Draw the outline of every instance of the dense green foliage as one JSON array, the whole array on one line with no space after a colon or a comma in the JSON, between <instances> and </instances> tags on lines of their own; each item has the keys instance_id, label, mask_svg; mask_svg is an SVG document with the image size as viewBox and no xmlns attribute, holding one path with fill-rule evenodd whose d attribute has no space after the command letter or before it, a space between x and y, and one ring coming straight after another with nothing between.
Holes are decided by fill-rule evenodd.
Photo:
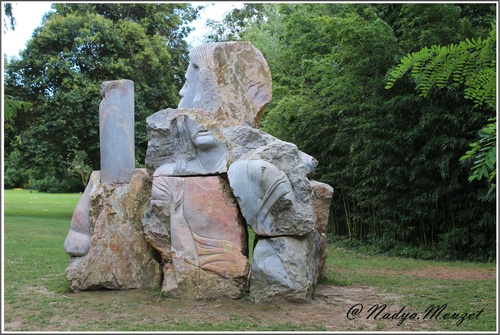
<instances>
[{"instance_id":1,"label":"dense green foliage","mask_svg":"<svg viewBox=\"0 0 500 335\"><path fill-rule=\"evenodd\" d=\"M418 52L409 54L402 59L400 64L390 72L390 76L386 88L392 88L397 79L409 72L424 98L434 88L459 88L463 85L464 97L473 100L476 106L484 104L491 108L492 115L496 112L495 108L496 104L496 28L494 24L487 38L483 40L481 38L462 41L457 45L452 44L441 47L434 44L431 48L425 47ZM480 140L470 144L471 148L460 160L474 159L474 166L469 181L480 180L485 176L491 184L489 192L495 191L496 163L496 117L487 121L494 121L479 131Z\"/></svg>"},{"instance_id":2,"label":"dense green foliage","mask_svg":"<svg viewBox=\"0 0 500 335\"><path fill-rule=\"evenodd\" d=\"M471 149L459 160L475 159L471 176L469 177L469 181L480 180L484 177L491 183L490 192L494 191L496 188L496 117L487 120L493 122L488 124L478 132L480 139L479 141L471 143L470 145Z\"/></svg>"},{"instance_id":3,"label":"dense green foliage","mask_svg":"<svg viewBox=\"0 0 500 335\"><path fill-rule=\"evenodd\" d=\"M218 40L239 39L250 41L263 53L269 64L273 79L273 100L266 110L261 125L263 129L284 140L296 143L300 149L316 157L320 163L315 178L332 185L335 190L331 211L330 236L339 236L372 243L382 252L422 247L433 251L432 257L486 259L495 258L495 195L488 192L488 181L483 179L476 183L467 182L471 165L460 161L472 142L477 141L477 133L492 115L490 107L476 104L465 98L462 86L441 90L431 90L423 97L415 88L415 79L404 74L389 91L385 88L389 74L408 54L433 45L447 45L488 38L496 15L496 7L492 4L409 4L264 4L258 8L241 9L233 17L230 12L224 21L229 26L224 30L215 24L213 34L219 32Z\"/></svg>"},{"instance_id":4,"label":"dense green foliage","mask_svg":"<svg viewBox=\"0 0 500 335\"><path fill-rule=\"evenodd\" d=\"M101 99L100 86L105 81L121 79L134 80L135 100L135 128L136 159L139 166L144 160L147 143L145 118L158 110L177 105L179 92L187 64L188 46L185 39L189 30L185 25L196 17L198 11L188 4L66 4L58 3L53 5L55 11L47 14L41 26L37 28L19 57L8 61L5 71L5 92L12 100L29 103L29 108L16 108L17 113L8 113L11 120L5 135L5 187L29 186L48 191L73 191L82 189L80 177L68 171L68 166L76 159L75 152L84 151L93 170L99 170L99 129L98 112Z\"/></svg>"}]
</instances>

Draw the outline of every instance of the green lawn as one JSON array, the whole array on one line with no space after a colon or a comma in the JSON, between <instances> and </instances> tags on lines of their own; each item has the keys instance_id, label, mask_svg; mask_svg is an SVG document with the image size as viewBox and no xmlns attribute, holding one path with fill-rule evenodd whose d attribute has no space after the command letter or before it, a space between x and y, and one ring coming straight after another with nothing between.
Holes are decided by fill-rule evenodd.
<instances>
[{"instance_id":1,"label":"green lawn","mask_svg":"<svg viewBox=\"0 0 500 335\"><path fill-rule=\"evenodd\" d=\"M205 320L199 320L196 313L190 316L171 318L166 317L164 310L173 304L160 296L159 290L145 290L135 294L130 292L122 294L108 291L73 293L69 292L64 272L69 258L63 250L64 240L68 232L72 213L79 199L80 194L47 194L38 192L6 190L4 194L4 283L5 323L14 330L77 331L229 331L262 331L327 330L323 325L307 321L298 321L293 325L281 319L297 308L307 311L307 307L275 304L256 306L244 299L225 305L215 302L203 302L220 311L218 319L210 316ZM406 306L409 311L423 311L430 305L446 304L449 312L472 312L484 308L484 312L475 320L466 320L458 326L456 320L433 320L426 323L431 330L448 331L496 331L496 275L496 263L439 262L365 255L331 246L327 258L328 272L325 282L336 287L370 287L383 294L400 296L391 308ZM383 322L372 320L377 323L377 330L397 330L394 319ZM254 313L270 314L277 313L273 323L251 317ZM345 323L346 305L340 305L331 311ZM459 274L486 273L492 275L487 278L461 278ZM346 323L346 328L341 330L364 330L363 326ZM448 276L432 276L433 271L458 274L456 278ZM415 275L427 269L431 276ZM414 330L418 331L420 323L414 321ZM73 320L69 326L65 319Z\"/></svg>"}]
</instances>

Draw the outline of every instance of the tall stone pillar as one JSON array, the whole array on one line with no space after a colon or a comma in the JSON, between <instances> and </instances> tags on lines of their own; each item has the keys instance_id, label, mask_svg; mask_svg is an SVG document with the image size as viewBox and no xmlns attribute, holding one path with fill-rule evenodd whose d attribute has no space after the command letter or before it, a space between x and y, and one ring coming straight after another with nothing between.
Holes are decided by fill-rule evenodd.
<instances>
[{"instance_id":1,"label":"tall stone pillar","mask_svg":"<svg viewBox=\"0 0 500 335\"><path fill-rule=\"evenodd\" d=\"M116 80L104 82L101 87L101 95L104 97L100 104L99 111L100 133L101 179L101 183L129 183L134 172L135 166L134 118L134 83L130 80Z\"/></svg>"}]
</instances>

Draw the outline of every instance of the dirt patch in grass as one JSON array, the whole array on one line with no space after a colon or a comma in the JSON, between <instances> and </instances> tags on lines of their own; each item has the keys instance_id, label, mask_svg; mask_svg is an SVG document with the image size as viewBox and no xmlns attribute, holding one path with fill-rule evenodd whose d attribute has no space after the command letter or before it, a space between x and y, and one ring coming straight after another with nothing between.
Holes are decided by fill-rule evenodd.
<instances>
[{"instance_id":1,"label":"dirt patch in grass","mask_svg":"<svg viewBox=\"0 0 500 335\"><path fill-rule=\"evenodd\" d=\"M401 310L400 296L377 292L373 287L347 286L343 287L321 284L317 288L312 302L303 304L282 302L255 304L244 299L229 301L216 300L212 301L189 301L163 298L151 290L101 291L70 293L53 293L41 288L28 288L26 294L42 295L50 300L42 311L39 307L33 309L18 303L6 306L6 321L3 328L7 331L112 331L142 329L149 326L148 331L175 330L177 325L181 325L185 328L194 327L190 330L203 331L204 325L208 328L223 324L227 327L234 325L235 330L279 330L364 331L382 330L389 331L430 330L433 324L430 320L407 320L398 326L399 319L382 320L381 314L377 317L368 310L378 305L387 304L386 312L393 314ZM44 321L37 321L41 313L45 314ZM355 315L357 309L359 314Z\"/></svg>"},{"instance_id":2,"label":"dirt patch in grass","mask_svg":"<svg viewBox=\"0 0 500 335\"><path fill-rule=\"evenodd\" d=\"M318 284L312 302L303 304L283 302L274 302L263 304L256 304L245 299L234 300L190 301L161 297L158 290L94 291L71 293L57 293L49 290L44 286L33 286L25 287L18 291L16 302L4 304L4 331L45 331L49 332L62 331L203 331L282 331L293 330L316 331L425 331L441 330L437 320L423 319L421 310L404 306L405 297L380 291L373 287L357 285L339 286L328 284ZM426 266L421 268L407 269L398 271L391 269L365 269L362 273L387 276L412 276L420 278L463 280L496 280L495 270L473 269L464 269L441 266ZM337 268L334 272L349 276L356 275ZM413 320L409 317L413 313L417 316ZM402 320L406 312L407 319Z\"/></svg>"}]
</instances>

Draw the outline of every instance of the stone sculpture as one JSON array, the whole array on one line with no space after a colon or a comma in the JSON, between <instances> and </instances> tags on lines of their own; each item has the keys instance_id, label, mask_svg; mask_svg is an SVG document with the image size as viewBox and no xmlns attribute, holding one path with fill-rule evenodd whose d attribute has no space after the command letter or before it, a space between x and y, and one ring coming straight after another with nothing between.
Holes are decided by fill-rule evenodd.
<instances>
[{"instance_id":1,"label":"stone sculpture","mask_svg":"<svg viewBox=\"0 0 500 335\"><path fill-rule=\"evenodd\" d=\"M180 93L182 98L177 108L199 109L214 114L215 119L224 127L235 125L248 125L254 127L258 126L263 111L271 99L271 75L266 61L260 52L248 42L228 42L224 43L213 43L200 45L192 49L190 53L190 62L186 74L186 82Z\"/></svg>"},{"instance_id":2,"label":"stone sculpture","mask_svg":"<svg viewBox=\"0 0 500 335\"><path fill-rule=\"evenodd\" d=\"M292 185L285 173L274 165L264 160L241 160L233 163L230 168L228 175L231 186L240 206L243 215L246 219L247 224L251 226L256 235L263 236L302 235L313 229L313 222L297 222L298 213L296 211L296 205L297 201L293 189Z\"/></svg>"},{"instance_id":3,"label":"stone sculpture","mask_svg":"<svg viewBox=\"0 0 500 335\"><path fill-rule=\"evenodd\" d=\"M146 119L149 140L146 156L146 169L131 169L128 164L117 164L118 172L103 179L104 171L95 171L75 211L65 245L66 252L72 256L66 274L73 291L103 287L118 289L157 286L169 297L194 299L211 298L238 298L246 290L256 302L282 299L292 301L310 301L319 278L324 275L326 254L326 226L333 189L328 185L311 180L318 162L291 143L285 142L257 129L263 111L271 98L271 76L266 61L260 52L247 42L228 42L201 45L191 50L185 85L180 92L182 98L177 108L161 110ZM250 267L247 225L256 235L253 247L253 260ZM108 110L114 101L108 92L100 107ZM118 118L110 128L126 133ZM127 268L113 264L128 262ZM107 83L102 89L119 86ZM128 181L121 172L130 173Z\"/></svg>"},{"instance_id":4,"label":"stone sculpture","mask_svg":"<svg viewBox=\"0 0 500 335\"><path fill-rule=\"evenodd\" d=\"M163 244L153 243L163 257L165 279L161 291L168 296L194 298L221 297L238 298L245 284L249 269L248 262L247 232L243 221L226 180L219 176L211 176L173 177L161 176L154 178L152 190L151 204L155 207L153 211L166 213L165 215L147 214L144 221L146 236L153 241L152 228L165 227Z\"/></svg>"},{"instance_id":5,"label":"stone sculpture","mask_svg":"<svg viewBox=\"0 0 500 335\"><path fill-rule=\"evenodd\" d=\"M134 86L132 81L128 80L105 81L101 88L101 95L104 97L100 104L99 111L100 145L101 167L101 182L106 183L125 183L130 181L135 168L134 116Z\"/></svg>"},{"instance_id":6,"label":"stone sculpture","mask_svg":"<svg viewBox=\"0 0 500 335\"><path fill-rule=\"evenodd\" d=\"M196 175L219 174L227 171L227 163L229 151L220 131L219 126L209 115L200 110L195 111L182 109L168 109L157 112L146 119L146 126L149 136L149 142L146 157L146 168L149 173L156 175L168 175L177 176Z\"/></svg>"},{"instance_id":7,"label":"stone sculpture","mask_svg":"<svg viewBox=\"0 0 500 335\"><path fill-rule=\"evenodd\" d=\"M94 171L73 215L69 232L64 243L65 250L71 257L65 273L70 289L74 291L103 288L108 289L126 289L159 286L161 279L161 269L155 250L145 239L142 227L142 216L147 207L151 191L152 177L143 169L135 169L133 108L133 82L124 80L103 83L102 88L103 100L100 105L101 153L101 171Z\"/></svg>"}]
</instances>

